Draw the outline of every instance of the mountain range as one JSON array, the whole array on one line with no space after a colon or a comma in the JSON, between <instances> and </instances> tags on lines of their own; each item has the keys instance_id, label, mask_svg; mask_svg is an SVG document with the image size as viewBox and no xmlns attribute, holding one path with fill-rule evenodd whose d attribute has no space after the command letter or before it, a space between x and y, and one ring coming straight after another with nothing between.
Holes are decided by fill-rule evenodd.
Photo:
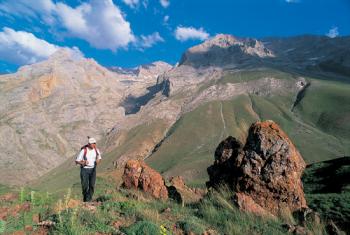
<instances>
[{"instance_id":1,"label":"mountain range","mask_svg":"<svg viewBox=\"0 0 350 235\"><path fill-rule=\"evenodd\" d=\"M103 159L100 169L102 173L121 166L129 159L143 159L166 177L181 175L192 185L202 185L207 179L206 168L211 164L213 152L220 141L230 135L235 136L244 142L248 128L254 121L271 119L278 123L287 133L300 151L306 162L310 163L332 159L350 153L350 37L331 38L311 35L286 38L267 38L261 39L241 38L230 35L220 34L187 50L175 67L160 61L130 69L115 67L107 68L71 49L61 49L45 61L21 67L16 73L0 75L0 145L3 150L0 154L0 175L3 184L12 185L32 184L36 187L46 189L57 189L79 182L78 172L73 163L74 157L86 140L86 136L95 136L103 153Z\"/></svg>"}]
</instances>

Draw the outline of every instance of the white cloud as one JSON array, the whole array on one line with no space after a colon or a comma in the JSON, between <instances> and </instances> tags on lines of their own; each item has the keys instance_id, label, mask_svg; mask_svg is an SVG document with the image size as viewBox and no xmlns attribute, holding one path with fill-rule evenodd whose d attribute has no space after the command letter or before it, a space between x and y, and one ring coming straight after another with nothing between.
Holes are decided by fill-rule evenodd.
<instances>
[{"instance_id":1,"label":"white cloud","mask_svg":"<svg viewBox=\"0 0 350 235\"><path fill-rule=\"evenodd\" d=\"M134 7L138 6L139 2L139 0L122 0L125 4L132 8L136 8Z\"/></svg>"},{"instance_id":2,"label":"white cloud","mask_svg":"<svg viewBox=\"0 0 350 235\"><path fill-rule=\"evenodd\" d=\"M34 34L23 31L16 31L10 28L4 27L2 32L0 32L0 60L2 60L13 63L19 65L34 63L48 58L52 54L60 48L55 45L51 44L44 40L37 38Z\"/></svg>"},{"instance_id":3,"label":"white cloud","mask_svg":"<svg viewBox=\"0 0 350 235\"><path fill-rule=\"evenodd\" d=\"M299 3L301 1L299 0L284 0L288 3Z\"/></svg>"},{"instance_id":4,"label":"white cloud","mask_svg":"<svg viewBox=\"0 0 350 235\"><path fill-rule=\"evenodd\" d=\"M92 10L90 5L89 4L85 4L81 5L74 9L67 5L63 3L57 3L56 12L64 26L70 33L76 36L80 37L87 33L88 33L89 29L87 22L84 16L84 15Z\"/></svg>"},{"instance_id":5,"label":"white cloud","mask_svg":"<svg viewBox=\"0 0 350 235\"><path fill-rule=\"evenodd\" d=\"M125 4L129 6L129 7L133 9L137 8L141 5L146 9L147 9L149 2L149 0L122 0L124 3Z\"/></svg>"},{"instance_id":6,"label":"white cloud","mask_svg":"<svg viewBox=\"0 0 350 235\"><path fill-rule=\"evenodd\" d=\"M99 49L109 49L114 51L120 48L127 47L129 43L133 42L135 38L131 29L130 24L125 18L120 9L114 4L112 0L91 0L74 7L69 6L62 1L54 3L52 0L20 0L16 1L5 1L0 4L0 12L9 16L13 16L32 19L40 19L55 30L52 31L59 32L66 31L66 35L79 38L88 42L92 46ZM133 3L138 2L138 0L124 0Z\"/></svg>"},{"instance_id":7,"label":"white cloud","mask_svg":"<svg viewBox=\"0 0 350 235\"><path fill-rule=\"evenodd\" d=\"M158 43L159 42L164 42L164 40L160 35L158 32L153 32L155 33L146 36L142 35L140 37L136 43L135 44L136 47L142 50L142 49L149 48Z\"/></svg>"},{"instance_id":8,"label":"white cloud","mask_svg":"<svg viewBox=\"0 0 350 235\"><path fill-rule=\"evenodd\" d=\"M338 27L333 27L333 29L332 27L326 35L327 36L331 38L334 38L338 36L339 34Z\"/></svg>"},{"instance_id":9,"label":"white cloud","mask_svg":"<svg viewBox=\"0 0 350 235\"><path fill-rule=\"evenodd\" d=\"M124 19L123 14L117 6L113 4L112 0L93 0L89 3L83 3L75 8L73 8L63 3L58 3L57 6L56 12L63 24L70 34L72 36L80 38L89 42L93 47L101 49L109 49L114 51L119 48L124 47L135 40L135 38L130 27L130 23Z\"/></svg>"},{"instance_id":10,"label":"white cloud","mask_svg":"<svg viewBox=\"0 0 350 235\"><path fill-rule=\"evenodd\" d=\"M202 28L197 29L193 27L186 27L178 26L175 31L175 35L176 39L182 41L191 40L203 40L201 41L208 39L209 35L206 31Z\"/></svg>"},{"instance_id":11,"label":"white cloud","mask_svg":"<svg viewBox=\"0 0 350 235\"><path fill-rule=\"evenodd\" d=\"M161 0L159 1L162 6L162 7L167 8L170 4L170 0Z\"/></svg>"}]
</instances>

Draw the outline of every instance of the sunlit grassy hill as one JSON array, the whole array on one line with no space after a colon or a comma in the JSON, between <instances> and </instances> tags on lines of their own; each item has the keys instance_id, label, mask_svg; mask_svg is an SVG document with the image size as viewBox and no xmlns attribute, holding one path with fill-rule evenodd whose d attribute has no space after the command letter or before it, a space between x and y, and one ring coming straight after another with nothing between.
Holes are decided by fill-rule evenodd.
<instances>
[{"instance_id":1,"label":"sunlit grassy hill","mask_svg":"<svg viewBox=\"0 0 350 235\"><path fill-rule=\"evenodd\" d=\"M271 119L278 123L291 139L301 153L307 163L312 163L344 156L350 152L350 91L350 83L305 77L309 84L303 91L296 94L287 89L271 90L268 94L252 93L244 93L225 100L214 100L203 103L193 109L183 113L174 124L170 127L159 119L139 125L120 135L124 136L117 147L109 146L111 150L104 153L104 158L102 164L99 168L100 173L114 169L113 163L121 156L142 157L139 149L146 144L148 149L153 149L153 154L147 155L146 162L165 176L183 175L190 184L203 185L207 178L206 169L213 161L213 153L221 140L230 135L237 137L244 143L248 127L255 121ZM43 177L36 184L37 188L55 190L68 187L73 183L79 182L78 170L71 159L64 164ZM280 80L295 81L300 75L269 69L260 69L255 71L228 72L220 79L215 82L224 86L230 84L243 84L249 81L256 81L265 77L272 77ZM209 81L200 85L194 94L189 94L194 97L204 90L213 85L213 81ZM168 129L161 142L155 142L156 136ZM189 95L180 93L167 99L180 99ZM100 142L105 144L105 139Z\"/></svg>"}]
</instances>

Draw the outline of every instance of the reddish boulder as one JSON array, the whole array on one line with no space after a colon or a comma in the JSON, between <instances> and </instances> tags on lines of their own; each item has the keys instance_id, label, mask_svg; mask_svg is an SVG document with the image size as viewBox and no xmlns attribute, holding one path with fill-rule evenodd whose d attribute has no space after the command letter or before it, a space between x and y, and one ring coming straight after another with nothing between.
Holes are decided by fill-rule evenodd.
<instances>
[{"instance_id":1,"label":"reddish boulder","mask_svg":"<svg viewBox=\"0 0 350 235\"><path fill-rule=\"evenodd\" d=\"M234 199L238 207L243 211L251 213L264 217L274 217L274 216L259 205L249 196L243 193L235 193L235 197Z\"/></svg>"},{"instance_id":2,"label":"reddish boulder","mask_svg":"<svg viewBox=\"0 0 350 235\"><path fill-rule=\"evenodd\" d=\"M241 201L241 208L249 207L252 201L271 214L277 215L287 209L292 212L302 208L307 207L304 195L301 179L302 172L305 168L305 163L302 157L288 137L280 128L274 121L255 122L250 128L245 146L242 148L238 141L231 137L222 142L215 153L223 156L215 156L215 160L214 165L208 168L209 180L207 184L210 187L218 187L222 183L229 185L232 190L238 193L244 194L252 199L246 199ZM243 206L242 202L250 202Z\"/></svg>"},{"instance_id":3,"label":"reddish boulder","mask_svg":"<svg viewBox=\"0 0 350 235\"><path fill-rule=\"evenodd\" d=\"M184 206L185 203L190 203L197 202L203 197L203 193L188 187L185 183L183 178L181 176L177 176L175 177L171 177L169 181L169 186L167 187L168 191L169 198L173 199Z\"/></svg>"},{"instance_id":4,"label":"reddish boulder","mask_svg":"<svg viewBox=\"0 0 350 235\"><path fill-rule=\"evenodd\" d=\"M138 160L129 160L125 165L123 177L122 176L123 182L123 186L130 189L132 188L136 189L140 189L156 198L166 200L168 197L168 193L164 181L162 177L159 173L148 166L142 161Z\"/></svg>"}]
</instances>

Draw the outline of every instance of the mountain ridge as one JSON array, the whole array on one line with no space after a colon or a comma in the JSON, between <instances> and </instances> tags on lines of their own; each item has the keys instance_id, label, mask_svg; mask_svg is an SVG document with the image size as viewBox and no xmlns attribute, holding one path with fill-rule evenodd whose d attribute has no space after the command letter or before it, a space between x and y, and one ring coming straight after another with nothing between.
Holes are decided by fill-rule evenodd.
<instances>
[{"instance_id":1,"label":"mountain ridge","mask_svg":"<svg viewBox=\"0 0 350 235\"><path fill-rule=\"evenodd\" d=\"M57 54L59 61L50 68L50 60L23 67L14 75L1 75L0 80L0 89L2 93L2 115L0 119L2 146L9 153L17 153L10 156L4 155L0 156L7 164L3 170L5 182L15 182L13 172L24 148L16 150L17 146L29 146L38 152L30 150L26 161L33 162L30 156L39 154L41 158L34 158L35 164L24 166L24 169L35 169L36 175L27 171L28 179L33 180L44 174L49 177L51 170L58 165L57 172L63 173L74 168L66 166L72 163L70 158L84 141L87 134L97 138L105 155L105 160L102 165L103 170L111 169L114 161L119 165L131 158L146 159L155 168L165 174L170 176L182 168L186 180L198 179L203 182L202 173L197 171L195 165L183 166L181 162L177 162L182 156L205 167L209 164L209 156L199 151L211 151L218 139L230 134L237 136L243 136L251 122L263 119L276 119L296 143L309 161L331 159L332 155L347 151L346 145L350 136L328 126L350 128L340 120L348 118L350 111L349 105L346 101L336 117L329 116L333 111L335 99L347 99L347 77L333 70L325 72L313 68L296 66L303 63L304 56L299 62L288 62L283 56L279 59L280 52L262 40L249 39L245 40L219 34L216 39L226 47L215 52L208 57L195 57L174 67L164 65L165 70L160 69L151 79L146 72L143 80L134 75L126 74L110 71L91 59L85 59L75 55L73 61ZM41 159L55 162L46 165L46 170L36 170ZM265 50L266 56L260 57L247 49L256 45L258 53ZM307 84L308 88L291 112L299 93ZM321 112L313 109L318 102L323 102ZM317 143L315 137L323 139L326 144L322 146ZM314 147L307 146L300 138L306 138ZM67 88L62 89L62 79L69 82ZM329 80L317 79L319 73L326 78L332 75ZM219 64L225 57L222 52L230 58L225 63ZM285 45L277 45L280 51L284 51ZM322 117L323 123L318 122L314 117ZM34 143L32 136L41 136ZM57 152L61 153L66 158L58 158ZM28 82L27 88L20 84L24 81ZM340 48L330 48L328 54ZM348 63L346 57L343 63L347 69ZM186 135L193 139L185 143ZM228 37L229 43L219 41ZM31 97L32 102L25 101L25 97ZM23 183L19 174L17 183ZM210 38L204 45L213 43ZM312 156L315 150L320 157ZM237 48L232 51L231 44ZM183 145L177 147L176 141ZM23 144L13 145L16 141ZM300 54L293 52L296 58ZM127 107L133 110L127 113ZM318 94L319 98L315 98L314 94ZM60 133L60 137L53 134Z\"/></svg>"}]
</instances>

